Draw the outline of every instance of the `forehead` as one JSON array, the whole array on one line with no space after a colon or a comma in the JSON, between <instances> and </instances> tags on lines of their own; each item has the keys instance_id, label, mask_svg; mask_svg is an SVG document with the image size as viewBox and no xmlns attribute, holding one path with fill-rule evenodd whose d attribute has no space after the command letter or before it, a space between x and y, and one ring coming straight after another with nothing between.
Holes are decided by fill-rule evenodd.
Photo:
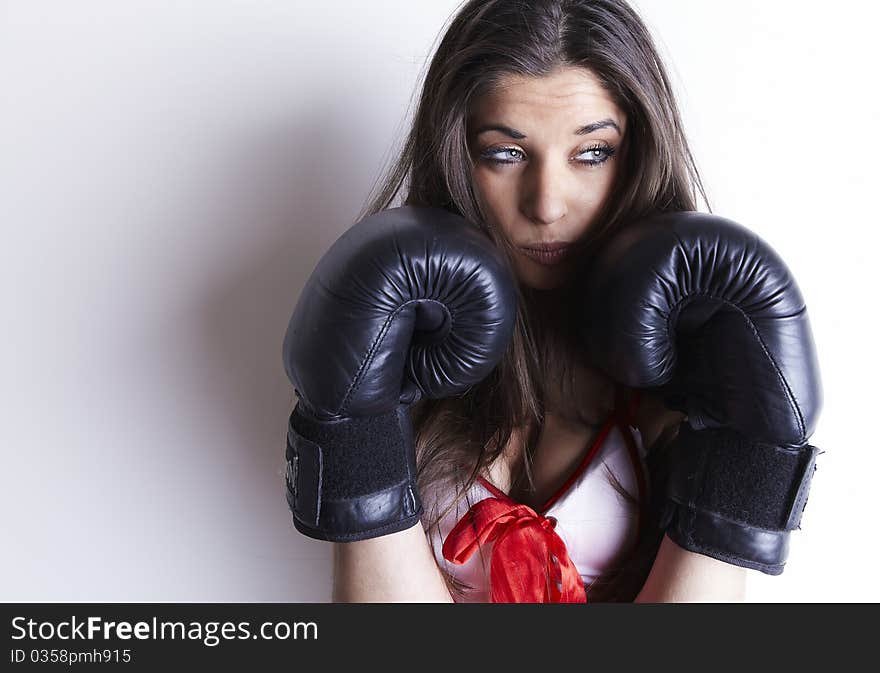
<instances>
[{"instance_id":1,"label":"forehead","mask_svg":"<svg viewBox=\"0 0 880 673\"><path fill-rule=\"evenodd\" d=\"M600 119L611 118L623 129L626 121L625 116L608 92L602 87L598 78L590 71L584 68L567 67L542 77L528 77L520 75L506 75L494 89L476 100L472 107L470 117L473 122L497 122L511 125L526 133L536 133L546 125L571 133L575 128ZM521 128L531 124L532 128Z\"/></svg>"}]
</instances>

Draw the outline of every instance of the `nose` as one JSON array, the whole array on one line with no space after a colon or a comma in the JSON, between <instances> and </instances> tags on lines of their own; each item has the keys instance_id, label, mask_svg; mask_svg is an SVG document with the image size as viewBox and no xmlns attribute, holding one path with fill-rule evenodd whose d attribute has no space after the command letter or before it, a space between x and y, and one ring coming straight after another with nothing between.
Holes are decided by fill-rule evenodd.
<instances>
[{"instance_id":1,"label":"nose","mask_svg":"<svg viewBox=\"0 0 880 673\"><path fill-rule=\"evenodd\" d=\"M567 202L565 194L565 185L566 176L564 172L567 167L560 167L549 161L533 161L529 167L525 178L521 209L524 215L537 224L551 224L563 218L567 213Z\"/></svg>"}]
</instances>

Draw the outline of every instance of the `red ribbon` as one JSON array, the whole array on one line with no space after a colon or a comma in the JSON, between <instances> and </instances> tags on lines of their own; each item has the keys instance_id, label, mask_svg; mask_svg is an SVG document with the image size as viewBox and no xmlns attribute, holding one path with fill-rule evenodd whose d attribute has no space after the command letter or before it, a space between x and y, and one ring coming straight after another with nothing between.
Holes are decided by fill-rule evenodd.
<instances>
[{"instance_id":1,"label":"red ribbon","mask_svg":"<svg viewBox=\"0 0 880 673\"><path fill-rule=\"evenodd\" d=\"M444 541L442 550L445 560L462 565L484 544L494 541L490 569L490 583L491 603L587 603L587 598L583 582L562 540L555 531L556 518L541 516L528 506L491 496L476 503L456 525Z\"/></svg>"}]
</instances>

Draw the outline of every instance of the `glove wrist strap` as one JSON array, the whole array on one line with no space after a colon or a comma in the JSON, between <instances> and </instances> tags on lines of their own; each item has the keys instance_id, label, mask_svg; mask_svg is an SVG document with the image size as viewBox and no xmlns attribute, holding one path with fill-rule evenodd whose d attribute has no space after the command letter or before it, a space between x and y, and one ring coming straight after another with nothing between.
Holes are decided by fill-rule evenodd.
<instances>
[{"instance_id":1,"label":"glove wrist strap","mask_svg":"<svg viewBox=\"0 0 880 673\"><path fill-rule=\"evenodd\" d=\"M286 448L287 470L285 479L287 499L296 529L311 538L337 542L349 542L382 536L414 526L420 519L422 507L415 485L415 470L411 426L407 408L402 406L381 416L319 420L300 402L291 414Z\"/></svg>"},{"instance_id":2,"label":"glove wrist strap","mask_svg":"<svg viewBox=\"0 0 880 673\"><path fill-rule=\"evenodd\" d=\"M789 548L789 532L765 530L733 522L708 512L701 511L673 502L668 502L666 534L682 548L735 565L760 571L769 575L780 575L783 571Z\"/></svg>"},{"instance_id":3,"label":"glove wrist strap","mask_svg":"<svg viewBox=\"0 0 880 673\"><path fill-rule=\"evenodd\" d=\"M787 557L789 532L799 527L819 451L815 446L784 447L754 441L728 428L715 428L696 431L683 422L670 450L670 473L666 492L670 501L666 516L667 533L680 546L739 566L756 569L771 575L781 574Z\"/></svg>"}]
</instances>

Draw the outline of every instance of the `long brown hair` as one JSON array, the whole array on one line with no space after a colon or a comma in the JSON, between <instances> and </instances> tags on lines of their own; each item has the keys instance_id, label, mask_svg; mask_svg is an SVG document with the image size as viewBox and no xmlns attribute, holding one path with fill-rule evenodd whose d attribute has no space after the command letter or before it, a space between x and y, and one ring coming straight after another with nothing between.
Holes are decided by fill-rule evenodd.
<instances>
[{"instance_id":1,"label":"long brown hair","mask_svg":"<svg viewBox=\"0 0 880 673\"><path fill-rule=\"evenodd\" d=\"M543 77L560 67L589 68L629 120L618 181L592 230L596 248L629 221L656 212L697 210L697 192L712 212L686 139L674 94L652 38L639 16L624 0L469 0L459 7L440 42L423 82L412 126L400 155L379 182L379 188L358 219L392 206L396 195L404 192L403 205L442 207L463 217L501 244L501 238L487 223L471 179L473 160L468 149L467 118L475 102L508 75ZM526 428L524 460L516 479L531 480L530 464L550 391L574 386L577 366L585 366L576 340L565 293L546 293L521 286L516 325L510 345L493 374L461 396L439 400L422 400L412 407L421 493L448 492L463 497L479 475L503 452L516 428ZM589 600L632 600L643 584L661 536L658 527L648 527L630 560L609 570L589 587ZM602 417L587 417L583 392L560 395L571 407L553 410L595 426ZM423 523L429 531L448 510L432 507L427 497ZM453 595L466 589L445 574Z\"/></svg>"}]
</instances>

